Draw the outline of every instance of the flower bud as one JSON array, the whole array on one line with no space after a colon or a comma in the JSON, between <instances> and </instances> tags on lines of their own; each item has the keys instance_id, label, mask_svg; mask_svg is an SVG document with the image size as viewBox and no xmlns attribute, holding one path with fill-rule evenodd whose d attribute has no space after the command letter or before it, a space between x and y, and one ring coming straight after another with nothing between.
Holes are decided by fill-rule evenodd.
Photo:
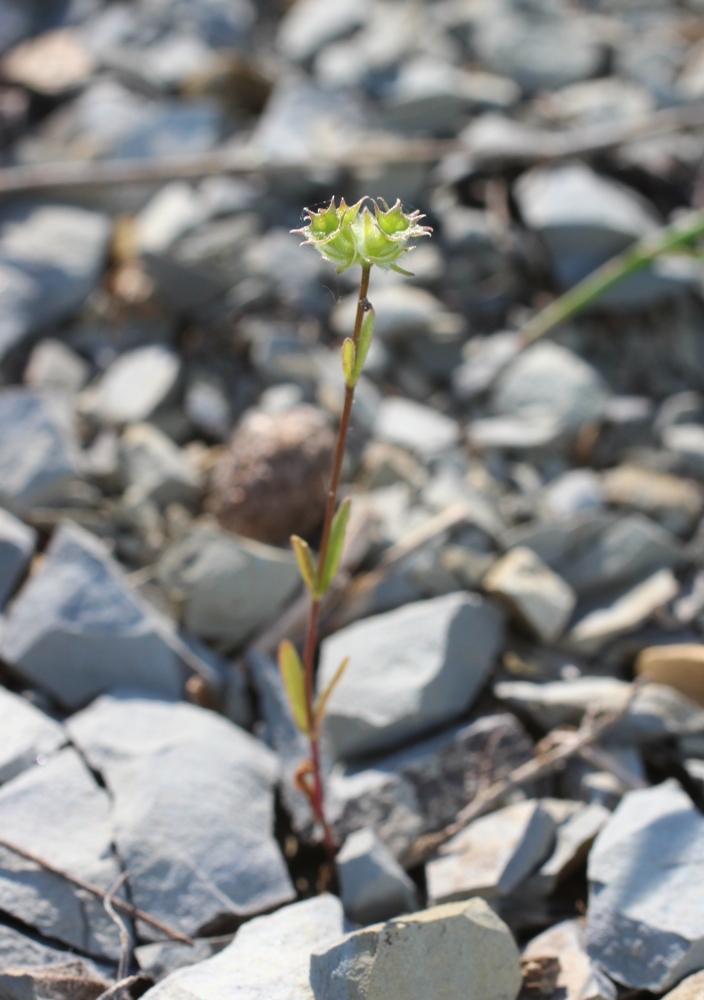
<instances>
[{"instance_id":1,"label":"flower bud","mask_svg":"<svg viewBox=\"0 0 704 1000\"><path fill-rule=\"evenodd\" d=\"M423 217L418 211L405 213L399 199L391 209L382 199L373 202L374 214L370 211L365 197L352 206L347 206L343 198L337 208L333 197L329 206L317 212L306 209L308 225L292 232L302 234L305 243L313 245L325 259L336 265L339 273L356 264L368 267L376 265L384 269L390 268L403 274L410 274L395 263L415 247L406 245L410 239L431 235L432 228L418 224Z\"/></svg>"}]
</instances>

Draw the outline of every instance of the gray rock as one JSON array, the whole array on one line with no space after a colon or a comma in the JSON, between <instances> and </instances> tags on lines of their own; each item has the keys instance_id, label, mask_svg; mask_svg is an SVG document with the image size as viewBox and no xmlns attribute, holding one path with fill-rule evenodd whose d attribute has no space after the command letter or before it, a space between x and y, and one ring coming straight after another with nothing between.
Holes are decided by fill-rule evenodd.
<instances>
[{"instance_id":1,"label":"gray rock","mask_svg":"<svg viewBox=\"0 0 704 1000\"><path fill-rule=\"evenodd\" d=\"M232 647L239 645L276 615L298 590L300 583L293 553L208 527L196 527L169 549L161 559L158 570L160 582L176 605L182 607L184 624L188 630L198 637Z\"/></svg>"},{"instance_id":2,"label":"gray rock","mask_svg":"<svg viewBox=\"0 0 704 1000\"><path fill-rule=\"evenodd\" d=\"M121 355L110 365L93 391L88 410L107 424L121 424L147 420L174 392L180 373L180 359L171 349L162 345L154 345L136 349Z\"/></svg>"},{"instance_id":3,"label":"gray rock","mask_svg":"<svg viewBox=\"0 0 704 1000\"><path fill-rule=\"evenodd\" d=\"M207 995L220 1000L314 1000L309 983L310 954L314 949L331 945L344 932L342 908L338 899L330 895L322 895L284 908L273 914L257 918L242 926L232 943L216 956L188 968L177 970L143 995L147 1000L200 1000Z\"/></svg>"},{"instance_id":4,"label":"gray rock","mask_svg":"<svg viewBox=\"0 0 704 1000\"><path fill-rule=\"evenodd\" d=\"M374 430L377 437L384 441L404 447L417 453L422 457L429 458L450 448L458 442L460 433L458 424L451 418L430 407L400 397L384 398L379 408L374 424Z\"/></svg>"},{"instance_id":5,"label":"gray rock","mask_svg":"<svg viewBox=\"0 0 704 1000\"><path fill-rule=\"evenodd\" d=\"M311 957L311 984L316 1000L388 1000L402 997L406 1000L454 1000L461 996L470 1000L514 1000L522 983L518 953L509 929L483 900L472 900L467 903L447 904L358 931Z\"/></svg>"},{"instance_id":6,"label":"gray rock","mask_svg":"<svg viewBox=\"0 0 704 1000\"><path fill-rule=\"evenodd\" d=\"M0 783L7 781L37 763L43 763L45 759L66 743L66 735L62 726L33 706L30 702L0 686L0 730L3 736L0 746Z\"/></svg>"},{"instance_id":7,"label":"gray rock","mask_svg":"<svg viewBox=\"0 0 704 1000\"><path fill-rule=\"evenodd\" d=\"M633 989L646 989L658 993L670 988L686 975L701 968L704 961L704 914L701 907L702 877L704 870L704 819L674 779L661 785L627 794L597 839L590 854L588 870L590 893L587 920L588 951L593 960L617 982Z\"/></svg>"},{"instance_id":8,"label":"gray rock","mask_svg":"<svg viewBox=\"0 0 704 1000\"><path fill-rule=\"evenodd\" d=\"M95 770L101 772L112 796L116 845L129 873L132 899L139 908L194 935L226 916L246 917L287 903L295 896L282 855L273 837L273 787L278 770L273 753L237 726L209 711L189 704L118 695L102 697L68 722L70 735ZM145 937L153 934L144 927Z\"/></svg>"},{"instance_id":9,"label":"gray rock","mask_svg":"<svg viewBox=\"0 0 704 1000\"><path fill-rule=\"evenodd\" d=\"M191 507L199 497L201 489L201 478L198 471L185 453L176 446L171 439L153 425L143 423L130 425L123 434L120 441L120 454L123 479L129 490L129 501L133 503L149 500L164 508L171 503L179 503Z\"/></svg>"},{"instance_id":10,"label":"gray rock","mask_svg":"<svg viewBox=\"0 0 704 1000\"><path fill-rule=\"evenodd\" d=\"M419 902L416 886L390 852L370 828L358 830L347 838L336 858L336 865L340 886L343 907L348 918L358 924L365 925L384 921L403 913L412 912L418 908Z\"/></svg>"},{"instance_id":11,"label":"gray rock","mask_svg":"<svg viewBox=\"0 0 704 1000\"><path fill-rule=\"evenodd\" d=\"M555 276L562 288L572 286L631 243L656 229L661 224L651 206L630 189L612 180L599 176L584 164L568 164L563 166L536 169L523 175L515 186L515 195L522 215L528 226L540 234L549 251ZM600 305L621 306L646 305L670 296L683 287L681 283L651 268L626 279L600 298Z\"/></svg>"},{"instance_id":12,"label":"gray rock","mask_svg":"<svg viewBox=\"0 0 704 1000\"><path fill-rule=\"evenodd\" d=\"M523 951L523 960L539 960L543 958L558 958L560 969L555 986L562 1000L616 1000L617 989L604 973L591 961L586 950L586 933L584 923L578 920L568 920L557 924L532 939Z\"/></svg>"},{"instance_id":13,"label":"gray rock","mask_svg":"<svg viewBox=\"0 0 704 1000\"><path fill-rule=\"evenodd\" d=\"M584 511L599 510L603 507L603 490L598 476L591 469L573 469L563 474L548 484L541 497L541 508L545 519L551 521L561 518L567 518Z\"/></svg>"},{"instance_id":14,"label":"gray rock","mask_svg":"<svg viewBox=\"0 0 704 1000\"><path fill-rule=\"evenodd\" d=\"M0 788L0 826L7 841L45 858L56 866L105 890L110 889L120 874L112 849L113 832L110 823L110 801L106 792L98 786L77 752L72 749L64 749L50 757L44 765L24 772ZM52 873L0 846L0 909L51 938L93 955L116 960L121 955L117 928L99 900Z\"/></svg>"},{"instance_id":15,"label":"gray rock","mask_svg":"<svg viewBox=\"0 0 704 1000\"><path fill-rule=\"evenodd\" d=\"M0 607L4 607L7 600L28 568L35 551L37 539L37 533L7 511L0 510Z\"/></svg>"},{"instance_id":16,"label":"gray rock","mask_svg":"<svg viewBox=\"0 0 704 1000\"><path fill-rule=\"evenodd\" d=\"M67 961L61 965L53 965L48 967L16 969L10 968L0 973L0 989L3 1000L44 1000L48 997L70 997L74 1000L91 1000L110 989L111 982L93 971L85 960L76 958L67 954Z\"/></svg>"},{"instance_id":17,"label":"gray rock","mask_svg":"<svg viewBox=\"0 0 704 1000\"><path fill-rule=\"evenodd\" d=\"M512 805L476 820L444 845L439 855L426 864L426 875L429 898L438 903L464 899L473 896L492 898L507 896L521 884L545 859L550 852L555 840L556 827L553 819L536 799Z\"/></svg>"},{"instance_id":18,"label":"gray rock","mask_svg":"<svg viewBox=\"0 0 704 1000\"><path fill-rule=\"evenodd\" d=\"M610 711L620 711L631 694L631 685L615 678L584 676L565 681L557 681L541 684L524 681L500 682L494 689L495 696L521 715L526 714L537 724L547 730L563 725L577 725L588 709L598 708ZM610 737L615 742L644 742L657 741L669 736L693 736L704 731L704 712L698 705L668 686L657 684L648 684L636 693L627 716L615 725Z\"/></svg>"},{"instance_id":19,"label":"gray rock","mask_svg":"<svg viewBox=\"0 0 704 1000\"><path fill-rule=\"evenodd\" d=\"M603 416L609 396L608 390L600 375L593 367L566 348L553 343L546 342L534 345L512 361L499 377L492 394L491 405L495 413L504 416L556 421L563 434L575 434L584 423L597 421Z\"/></svg>"},{"instance_id":20,"label":"gray rock","mask_svg":"<svg viewBox=\"0 0 704 1000\"><path fill-rule=\"evenodd\" d=\"M520 547L512 550L493 565L485 577L483 583L483 590L506 601L521 624L527 626L531 633L545 643L555 642L563 632L576 605L576 596L573 590L529 549Z\"/></svg>"},{"instance_id":21,"label":"gray rock","mask_svg":"<svg viewBox=\"0 0 704 1000\"><path fill-rule=\"evenodd\" d=\"M452 374L452 383L453 395L462 402L469 402L480 396L492 387L499 375L517 354L520 346L520 340L514 331L500 331L489 336L480 338L472 338L467 344L463 352L466 359Z\"/></svg>"},{"instance_id":22,"label":"gray rock","mask_svg":"<svg viewBox=\"0 0 704 1000\"><path fill-rule=\"evenodd\" d=\"M472 447L481 451L500 450L508 450L520 452L529 452L535 450L542 450L559 446L563 442L564 434L558 418L547 414L535 414L522 416L488 417L471 421L467 428L467 436Z\"/></svg>"},{"instance_id":23,"label":"gray rock","mask_svg":"<svg viewBox=\"0 0 704 1000\"><path fill-rule=\"evenodd\" d=\"M663 445L677 457L682 472L696 477L700 479L704 478L704 428L699 424L682 423L665 428L662 434Z\"/></svg>"},{"instance_id":24,"label":"gray rock","mask_svg":"<svg viewBox=\"0 0 704 1000\"><path fill-rule=\"evenodd\" d=\"M578 621L567 637L566 641L570 647L584 653L595 653L610 641L635 630L649 619L653 613L675 598L679 592L680 586L670 569L662 569L606 607L591 611Z\"/></svg>"},{"instance_id":25,"label":"gray rock","mask_svg":"<svg viewBox=\"0 0 704 1000\"><path fill-rule=\"evenodd\" d=\"M693 530L704 509L704 499L697 485L688 480L635 465L622 465L607 472L603 478L603 491L605 499L612 504L637 510L653 518L666 530L675 534L687 535Z\"/></svg>"},{"instance_id":26,"label":"gray rock","mask_svg":"<svg viewBox=\"0 0 704 1000\"><path fill-rule=\"evenodd\" d=\"M595 75L603 61L604 51L599 41L579 22L553 16L538 17L518 16L505 8L510 5L502 5L481 23L475 39L476 50L482 61L492 69L511 77L528 93L543 90L554 90Z\"/></svg>"},{"instance_id":27,"label":"gray rock","mask_svg":"<svg viewBox=\"0 0 704 1000\"><path fill-rule=\"evenodd\" d=\"M9 350L36 331L65 319L78 309L96 286L102 273L112 225L106 215L67 205L22 201L4 204L0 213L0 286L3 290L0 308L0 356L4 356Z\"/></svg>"},{"instance_id":28,"label":"gray rock","mask_svg":"<svg viewBox=\"0 0 704 1000\"><path fill-rule=\"evenodd\" d=\"M188 945L175 941L161 941L138 946L134 951L135 959L141 971L157 982L178 969L185 968L203 962L217 954L232 940L232 935L220 938L196 938L194 945Z\"/></svg>"},{"instance_id":29,"label":"gray rock","mask_svg":"<svg viewBox=\"0 0 704 1000\"><path fill-rule=\"evenodd\" d=\"M375 311L374 336L385 342L396 343L444 331L454 319L454 315L448 313L440 300L427 290L407 285L386 285L374 290L373 303ZM331 319L332 329L341 336L349 336L354 324L357 302L357 295L347 297L334 309ZM410 268L413 257L408 257Z\"/></svg>"},{"instance_id":30,"label":"gray rock","mask_svg":"<svg viewBox=\"0 0 704 1000\"><path fill-rule=\"evenodd\" d=\"M89 376L89 365L83 358L60 340L48 338L39 342L33 350L24 373L24 381L27 386L40 390L54 390L69 393L76 393L82 388Z\"/></svg>"},{"instance_id":31,"label":"gray rock","mask_svg":"<svg viewBox=\"0 0 704 1000\"><path fill-rule=\"evenodd\" d=\"M80 961L86 972L97 973L100 967L87 958L79 958L69 951L62 950L38 937L23 933L5 924L0 923L0 976L4 970L38 969L42 968L61 967L72 961ZM0 988L7 986L0 977ZM6 1000L15 1000L11 993ZM21 993L16 1000L23 1000ZM6 993L0 993L4 1000Z\"/></svg>"},{"instance_id":32,"label":"gray rock","mask_svg":"<svg viewBox=\"0 0 704 1000\"><path fill-rule=\"evenodd\" d=\"M0 425L4 428L0 446L0 504L20 513L34 506L50 506L62 500L78 477L78 452L66 410L60 401L23 388L11 387L0 390Z\"/></svg>"},{"instance_id":33,"label":"gray rock","mask_svg":"<svg viewBox=\"0 0 704 1000\"><path fill-rule=\"evenodd\" d=\"M328 783L328 809L337 834L341 840L360 828L371 827L396 857L401 859L415 838L425 833L437 831L454 819L459 811L475 797L483 780L493 781L531 758L533 754L532 742L513 715L486 715L471 724L457 727L385 758L370 762L358 769L338 766L332 773Z\"/></svg>"},{"instance_id":34,"label":"gray rock","mask_svg":"<svg viewBox=\"0 0 704 1000\"><path fill-rule=\"evenodd\" d=\"M280 22L277 34L277 47L289 59L299 61L308 60L327 44L352 32L363 25L371 6L368 0L346 0L340 4L331 5L324 0L303 0L287 10L285 15Z\"/></svg>"},{"instance_id":35,"label":"gray rock","mask_svg":"<svg viewBox=\"0 0 704 1000\"><path fill-rule=\"evenodd\" d=\"M597 802L580 808L557 827L555 848L550 856L530 880L531 886L546 895L551 894L562 880L579 868L586 860L590 848L596 837L610 816L609 810Z\"/></svg>"},{"instance_id":36,"label":"gray rock","mask_svg":"<svg viewBox=\"0 0 704 1000\"><path fill-rule=\"evenodd\" d=\"M324 727L325 744L334 759L357 757L397 746L457 717L470 706L486 680L503 637L502 616L497 609L475 594L457 593L417 603L350 625L322 642L319 688L324 690L344 658L350 656L349 667L329 700Z\"/></svg>"},{"instance_id":37,"label":"gray rock","mask_svg":"<svg viewBox=\"0 0 704 1000\"><path fill-rule=\"evenodd\" d=\"M115 686L130 686L177 698L182 689L182 670L169 638L172 626L159 618L129 587L118 564L112 560L100 541L75 523L62 523L47 549L45 562L26 584L10 608L0 642L1 656L24 678L43 689L67 709L76 709L103 691Z\"/></svg>"}]
</instances>

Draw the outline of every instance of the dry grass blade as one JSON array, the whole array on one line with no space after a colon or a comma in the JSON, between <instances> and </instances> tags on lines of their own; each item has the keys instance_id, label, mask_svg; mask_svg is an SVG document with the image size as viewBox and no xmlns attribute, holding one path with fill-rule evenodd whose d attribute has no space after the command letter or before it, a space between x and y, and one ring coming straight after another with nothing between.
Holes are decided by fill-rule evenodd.
<instances>
[{"instance_id":1,"label":"dry grass blade","mask_svg":"<svg viewBox=\"0 0 704 1000\"><path fill-rule=\"evenodd\" d=\"M118 981L127 978L131 959L132 942L129 930L124 920L117 912L113 903L114 895L124 883L128 874L125 870L119 877L103 898L103 904L106 911L118 928L121 946L121 953L117 973Z\"/></svg>"}]
</instances>

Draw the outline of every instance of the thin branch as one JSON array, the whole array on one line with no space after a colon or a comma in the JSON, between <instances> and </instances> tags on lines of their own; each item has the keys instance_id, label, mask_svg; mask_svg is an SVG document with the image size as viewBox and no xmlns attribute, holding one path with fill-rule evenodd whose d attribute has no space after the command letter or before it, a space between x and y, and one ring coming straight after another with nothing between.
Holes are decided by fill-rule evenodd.
<instances>
[{"instance_id":1,"label":"thin branch","mask_svg":"<svg viewBox=\"0 0 704 1000\"><path fill-rule=\"evenodd\" d=\"M100 899L103 903L109 892L65 871L44 858L0 837L0 846L52 873ZM129 903L120 899L113 899L113 906L132 918L140 920L156 929L171 939L191 946L195 944L192 938L172 928Z\"/></svg>"},{"instance_id":2,"label":"thin branch","mask_svg":"<svg viewBox=\"0 0 704 1000\"><path fill-rule=\"evenodd\" d=\"M98 997L97 1000L122 1000L126 992L130 990L132 986L138 983L146 981L146 977L141 973L121 979Z\"/></svg>"},{"instance_id":3,"label":"thin branch","mask_svg":"<svg viewBox=\"0 0 704 1000\"><path fill-rule=\"evenodd\" d=\"M521 765L480 793L459 813L455 821L439 832L423 835L410 846L403 859L404 866L410 868L425 862L436 850L463 830L468 824L499 807L509 792L554 772L570 759L595 742L629 711L640 685L636 681L625 704L617 711L605 712L599 717L585 720L577 731L558 729L552 731L538 744L534 758Z\"/></svg>"},{"instance_id":4,"label":"thin branch","mask_svg":"<svg viewBox=\"0 0 704 1000\"><path fill-rule=\"evenodd\" d=\"M124 920L117 912L113 904L115 894L125 881L128 875L127 871L124 871L108 891L103 900L103 904L106 911L118 928L121 946L121 953L116 977L118 981L126 979L128 975L131 961L132 941L130 932Z\"/></svg>"}]
</instances>

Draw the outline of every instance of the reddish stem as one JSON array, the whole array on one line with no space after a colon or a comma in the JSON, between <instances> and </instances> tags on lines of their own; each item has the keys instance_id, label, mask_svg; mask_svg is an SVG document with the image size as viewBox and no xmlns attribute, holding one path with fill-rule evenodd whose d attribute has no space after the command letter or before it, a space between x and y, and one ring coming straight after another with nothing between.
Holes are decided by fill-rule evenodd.
<instances>
[{"instance_id":1,"label":"reddish stem","mask_svg":"<svg viewBox=\"0 0 704 1000\"><path fill-rule=\"evenodd\" d=\"M303 661L305 674L307 709L310 732L310 750L313 769L313 784L311 801L316 821L322 826L325 846L330 862L334 862L337 851L337 846L326 818L324 808L324 786L321 768L319 734L314 714L315 694L314 688L315 658L318 642L320 611L320 600L311 600L305 643ZM331 476L327 497L318 565L325 566L331 530L337 502L337 495L350 423L354 392L354 387L346 387L344 400L335 449ZM353 337L354 345L358 345L364 314L367 307L367 295L369 284L370 266L363 266Z\"/></svg>"}]
</instances>

